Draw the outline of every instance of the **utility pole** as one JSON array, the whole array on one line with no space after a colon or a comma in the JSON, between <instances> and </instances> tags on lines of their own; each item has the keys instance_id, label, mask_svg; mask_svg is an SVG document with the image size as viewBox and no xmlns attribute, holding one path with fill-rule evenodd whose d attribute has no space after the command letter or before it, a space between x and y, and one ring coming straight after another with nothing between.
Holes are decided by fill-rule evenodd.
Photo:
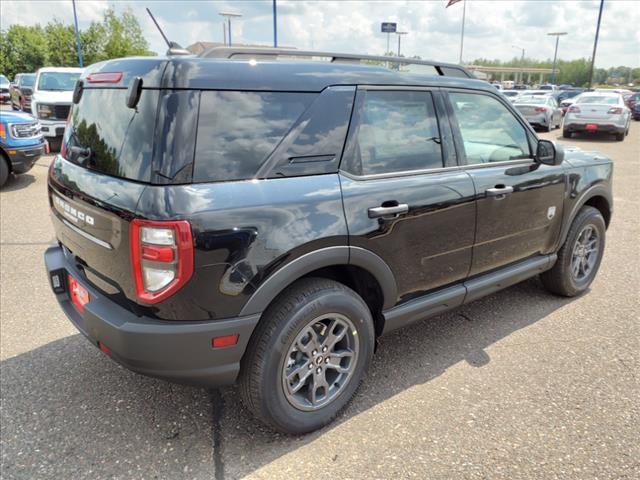
<instances>
[{"instance_id":1,"label":"utility pole","mask_svg":"<svg viewBox=\"0 0 640 480\"><path fill-rule=\"evenodd\" d=\"M460 48L459 63L462 64L463 53L464 39L465 24L466 10L466 0L463 0L463 11L462 24L461 31Z\"/></svg>"},{"instance_id":2,"label":"utility pole","mask_svg":"<svg viewBox=\"0 0 640 480\"><path fill-rule=\"evenodd\" d=\"M556 66L559 38L560 36L567 35L567 32L552 32L547 34L547 35L556 37L556 40L554 56L552 71L552 78L551 83L555 85L556 77Z\"/></svg>"},{"instance_id":3,"label":"utility pole","mask_svg":"<svg viewBox=\"0 0 640 480\"><path fill-rule=\"evenodd\" d=\"M231 24L231 18L238 18L242 16L242 15L238 13L228 12L219 12L219 15L227 19L228 41L228 45L230 46L232 45Z\"/></svg>"},{"instance_id":4,"label":"utility pole","mask_svg":"<svg viewBox=\"0 0 640 480\"><path fill-rule=\"evenodd\" d=\"M597 27L595 37L590 69L588 87L589 91L592 87L592 84L594 68L597 47L600 27L602 14L603 10L604 0L601 0L598 17L597 23Z\"/></svg>"},{"instance_id":5,"label":"utility pole","mask_svg":"<svg viewBox=\"0 0 640 480\"><path fill-rule=\"evenodd\" d=\"M397 31L395 32L398 38L398 49L397 53L398 57L400 57L401 47L401 36L404 35L408 34L408 32L404 31Z\"/></svg>"},{"instance_id":6,"label":"utility pole","mask_svg":"<svg viewBox=\"0 0 640 480\"><path fill-rule=\"evenodd\" d=\"M274 48L277 48L278 44L277 39L277 9L276 0L273 0L273 22L274 44Z\"/></svg>"},{"instance_id":7,"label":"utility pole","mask_svg":"<svg viewBox=\"0 0 640 480\"><path fill-rule=\"evenodd\" d=\"M72 0L74 19L75 31L77 51L79 65L82 69L84 67L83 62L83 58L81 48L80 36L79 33L77 16L76 11L76 7L75 0Z\"/></svg>"}]
</instances>

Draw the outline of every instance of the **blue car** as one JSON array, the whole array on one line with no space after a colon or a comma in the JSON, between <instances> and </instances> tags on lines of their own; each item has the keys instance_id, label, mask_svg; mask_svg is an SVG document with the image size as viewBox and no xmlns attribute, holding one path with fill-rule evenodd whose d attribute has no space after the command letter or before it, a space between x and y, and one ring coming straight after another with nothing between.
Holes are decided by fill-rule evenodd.
<instances>
[{"instance_id":1,"label":"blue car","mask_svg":"<svg viewBox=\"0 0 640 480\"><path fill-rule=\"evenodd\" d=\"M631 109L631 112L634 120L640 120L640 102L636 102Z\"/></svg>"},{"instance_id":2,"label":"blue car","mask_svg":"<svg viewBox=\"0 0 640 480\"><path fill-rule=\"evenodd\" d=\"M30 115L23 113L4 111L0 111L0 188L6 183L11 173L18 174L25 173L31 169L40 156L46 152L48 146L41 133L40 125L36 119Z\"/></svg>"}]
</instances>

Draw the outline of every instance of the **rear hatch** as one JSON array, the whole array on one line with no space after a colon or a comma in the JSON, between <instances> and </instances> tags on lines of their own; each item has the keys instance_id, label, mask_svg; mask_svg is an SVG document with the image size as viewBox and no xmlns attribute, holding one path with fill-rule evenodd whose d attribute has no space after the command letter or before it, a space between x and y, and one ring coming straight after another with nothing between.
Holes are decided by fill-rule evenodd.
<instances>
[{"instance_id":1,"label":"rear hatch","mask_svg":"<svg viewBox=\"0 0 640 480\"><path fill-rule=\"evenodd\" d=\"M86 71L81 79L82 91L79 101L71 110L60 155L56 157L51 166L49 178L49 200L57 238L92 285L125 306L133 306L136 296L130 258L129 237L129 225L135 214L138 200L152 179L155 129L160 93L160 80L166 61L159 59L137 61L118 60L95 65ZM143 86L137 105L129 109L126 101L129 85L135 77L141 77ZM114 72L119 74L111 77L97 74Z\"/></svg>"}]
</instances>

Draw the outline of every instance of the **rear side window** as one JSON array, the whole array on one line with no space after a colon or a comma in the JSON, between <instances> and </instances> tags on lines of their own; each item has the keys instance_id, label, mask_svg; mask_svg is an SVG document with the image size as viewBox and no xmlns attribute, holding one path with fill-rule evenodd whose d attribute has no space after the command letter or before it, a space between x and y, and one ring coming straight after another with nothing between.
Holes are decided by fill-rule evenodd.
<instances>
[{"instance_id":1,"label":"rear side window","mask_svg":"<svg viewBox=\"0 0 640 480\"><path fill-rule=\"evenodd\" d=\"M345 157L345 170L357 175L371 175L439 168L443 167L443 160L439 129L431 92L421 91L365 91L359 98L354 130Z\"/></svg>"},{"instance_id":2,"label":"rear side window","mask_svg":"<svg viewBox=\"0 0 640 480\"><path fill-rule=\"evenodd\" d=\"M254 177L263 163L318 94L306 93L220 91L203 91L201 95L193 178L193 182L206 182L245 179Z\"/></svg>"}]
</instances>

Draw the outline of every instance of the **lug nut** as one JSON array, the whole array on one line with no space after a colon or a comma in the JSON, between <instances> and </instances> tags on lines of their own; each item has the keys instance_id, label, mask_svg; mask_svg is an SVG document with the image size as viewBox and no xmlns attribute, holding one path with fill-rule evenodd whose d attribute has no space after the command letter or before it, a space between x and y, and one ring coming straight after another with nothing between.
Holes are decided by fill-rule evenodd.
<instances>
[{"instance_id":1,"label":"lug nut","mask_svg":"<svg viewBox=\"0 0 640 480\"><path fill-rule=\"evenodd\" d=\"M313 354L311 355L316 355L318 353L317 350L313 350L311 353Z\"/></svg>"},{"instance_id":2,"label":"lug nut","mask_svg":"<svg viewBox=\"0 0 640 480\"><path fill-rule=\"evenodd\" d=\"M326 352L328 349L327 345L326 347L325 345L322 349L322 352Z\"/></svg>"},{"instance_id":3,"label":"lug nut","mask_svg":"<svg viewBox=\"0 0 640 480\"><path fill-rule=\"evenodd\" d=\"M308 367L308 369L312 369L313 368L313 364L309 364Z\"/></svg>"},{"instance_id":4,"label":"lug nut","mask_svg":"<svg viewBox=\"0 0 640 480\"><path fill-rule=\"evenodd\" d=\"M327 363L328 364L330 360L328 356L326 359L325 357L325 363Z\"/></svg>"},{"instance_id":5,"label":"lug nut","mask_svg":"<svg viewBox=\"0 0 640 480\"><path fill-rule=\"evenodd\" d=\"M319 374L322 372L322 368L318 367L320 368L317 368L316 373Z\"/></svg>"}]
</instances>

